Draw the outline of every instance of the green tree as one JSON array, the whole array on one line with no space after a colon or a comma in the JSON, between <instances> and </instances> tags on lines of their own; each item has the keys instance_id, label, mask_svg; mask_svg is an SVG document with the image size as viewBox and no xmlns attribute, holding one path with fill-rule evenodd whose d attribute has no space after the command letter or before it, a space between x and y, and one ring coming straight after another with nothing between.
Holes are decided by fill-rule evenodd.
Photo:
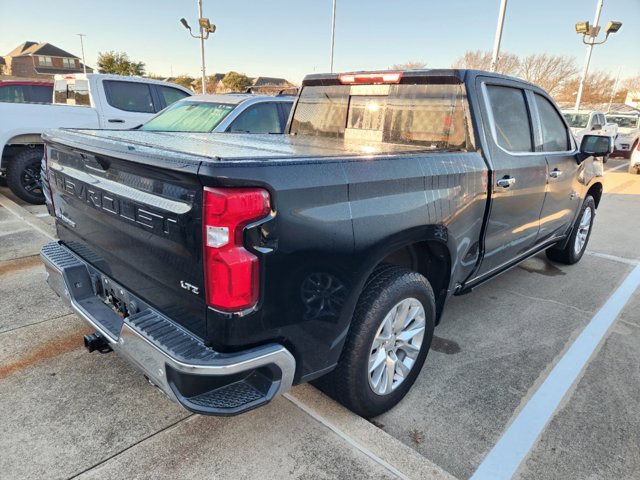
<instances>
[{"instance_id":1,"label":"green tree","mask_svg":"<svg viewBox=\"0 0 640 480\"><path fill-rule=\"evenodd\" d=\"M181 75L177 77L176 77L174 81L174 83L175 83L189 89L193 89L193 85L192 85L195 80L193 77L186 75Z\"/></svg>"},{"instance_id":2,"label":"green tree","mask_svg":"<svg viewBox=\"0 0 640 480\"><path fill-rule=\"evenodd\" d=\"M108 73L122 75L133 75L142 76L145 72L145 63L132 61L125 52L120 52L110 51L105 53L99 52L98 61L97 59L98 71L100 73Z\"/></svg>"},{"instance_id":3,"label":"green tree","mask_svg":"<svg viewBox=\"0 0 640 480\"><path fill-rule=\"evenodd\" d=\"M233 92L241 92L251 85L251 80L244 74L243 74L237 72L231 71L226 74L222 80L222 82L225 88Z\"/></svg>"}]
</instances>

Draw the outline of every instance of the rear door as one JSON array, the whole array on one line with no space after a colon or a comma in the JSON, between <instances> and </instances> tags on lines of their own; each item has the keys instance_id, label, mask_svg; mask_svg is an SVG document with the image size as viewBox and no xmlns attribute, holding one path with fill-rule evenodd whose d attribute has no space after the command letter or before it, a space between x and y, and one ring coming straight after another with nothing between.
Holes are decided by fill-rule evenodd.
<instances>
[{"instance_id":1,"label":"rear door","mask_svg":"<svg viewBox=\"0 0 640 480\"><path fill-rule=\"evenodd\" d=\"M493 170L491 193L492 198L490 214L485 234L485 253L477 277L488 276L534 247L538 236L540 215L544 201L547 176L547 166L544 154L535 151L532 117L526 98L527 92L519 82L479 77L478 82L484 101L481 106L485 125L489 126L490 134L487 139Z\"/></svg>"},{"instance_id":2,"label":"rear door","mask_svg":"<svg viewBox=\"0 0 640 480\"><path fill-rule=\"evenodd\" d=\"M576 148L571 134L560 113L550 100L541 94L532 92L529 96L530 103L535 114L537 130L536 141L538 151L543 152L547 163L547 189L540 219L540 229L538 243L554 237L563 235L570 226L577 211L580 199L577 193L577 175L578 165L576 161Z\"/></svg>"},{"instance_id":3,"label":"rear door","mask_svg":"<svg viewBox=\"0 0 640 480\"><path fill-rule=\"evenodd\" d=\"M231 133L277 134L283 133L284 128L277 102L261 102L249 106L237 116L225 131Z\"/></svg>"},{"instance_id":4,"label":"rear door","mask_svg":"<svg viewBox=\"0 0 640 480\"><path fill-rule=\"evenodd\" d=\"M163 108L160 103L159 99L154 93L151 85L147 83L116 80L102 80L106 104L102 104L101 113L102 127L106 129L130 129L143 123Z\"/></svg>"}]
</instances>

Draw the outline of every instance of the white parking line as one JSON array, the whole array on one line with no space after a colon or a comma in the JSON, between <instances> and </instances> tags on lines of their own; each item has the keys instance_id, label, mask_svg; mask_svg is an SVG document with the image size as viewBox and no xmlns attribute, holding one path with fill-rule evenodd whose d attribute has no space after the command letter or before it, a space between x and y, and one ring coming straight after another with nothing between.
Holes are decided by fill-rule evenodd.
<instances>
[{"instance_id":1,"label":"white parking line","mask_svg":"<svg viewBox=\"0 0 640 480\"><path fill-rule=\"evenodd\" d=\"M623 169L628 167L629 166L625 163L623 163L623 164L606 170L605 169L604 174Z\"/></svg>"},{"instance_id":2,"label":"white parking line","mask_svg":"<svg viewBox=\"0 0 640 480\"><path fill-rule=\"evenodd\" d=\"M630 265L640 265L640 260L636 260L629 258L592 251L589 250L584 253L589 256L597 257L618 262L623 263Z\"/></svg>"},{"instance_id":3,"label":"white parking line","mask_svg":"<svg viewBox=\"0 0 640 480\"><path fill-rule=\"evenodd\" d=\"M471 480L498 480L511 478L534 445L567 393L576 382L597 348L634 292L640 285L640 265L637 265L591 320L555 366L549 375L520 412L472 476Z\"/></svg>"}]
</instances>

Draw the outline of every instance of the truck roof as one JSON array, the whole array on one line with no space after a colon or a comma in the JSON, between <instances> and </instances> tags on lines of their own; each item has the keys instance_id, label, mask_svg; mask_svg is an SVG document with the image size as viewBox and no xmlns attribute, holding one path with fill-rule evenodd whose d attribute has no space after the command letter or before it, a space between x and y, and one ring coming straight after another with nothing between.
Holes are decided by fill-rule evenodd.
<instances>
[{"instance_id":1,"label":"truck roof","mask_svg":"<svg viewBox=\"0 0 640 480\"><path fill-rule=\"evenodd\" d=\"M340 77L348 75L362 75L402 73L402 77L399 82L392 83L429 83L430 79L438 78L441 81L455 83L463 83L472 81L477 76L484 76L517 81L531 86L536 87L535 85L523 79L494 72L480 70L466 69L416 69L414 70L392 70L370 71L359 71L339 73L332 73L312 74L308 75L303 79L302 86L335 85L341 84ZM361 82L365 84L368 82Z\"/></svg>"},{"instance_id":2,"label":"truck roof","mask_svg":"<svg viewBox=\"0 0 640 480\"><path fill-rule=\"evenodd\" d=\"M217 94L195 95L188 98L188 101L192 102L215 103L222 103L226 104L237 105L246 101L256 99L268 99L272 101L277 101L279 100L291 102L296 98L292 96L278 96L247 93L229 93L227 94Z\"/></svg>"},{"instance_id":3,"label":"truck roof","mask_svg":"<svg viewBox=\"0 0 640 480\"><path fill-rule=\"evenodd\" d=\"M185 91L191 93L188 89L178 84L166 81L158 80L150 78L138 76L127 76L112 74L108 74L90 73L86 74L82 73L76 73L72 74L55 74L54 80L78 79L85 80L93 79L112 80L125 80L131 82L151 83L161 85L171 85L172 87L176 87Z\"/></svg>"}]
</instances>

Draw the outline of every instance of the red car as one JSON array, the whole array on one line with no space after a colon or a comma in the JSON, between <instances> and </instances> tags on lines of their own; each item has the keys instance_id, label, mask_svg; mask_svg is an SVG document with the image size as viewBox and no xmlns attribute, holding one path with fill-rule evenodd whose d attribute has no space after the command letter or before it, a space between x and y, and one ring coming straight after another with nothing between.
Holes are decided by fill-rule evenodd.
<instances>
[{"instance_id":1,"label":"red car","mask_svg":"<svg viewBox=\"0 0 640 480\"><path fill-rule=\"evenodd\" d=\"M25 103L52 103L53 91L53 82L49 82L33 80L0 80L0 102Z\"/></svg>"}]
</instances>

